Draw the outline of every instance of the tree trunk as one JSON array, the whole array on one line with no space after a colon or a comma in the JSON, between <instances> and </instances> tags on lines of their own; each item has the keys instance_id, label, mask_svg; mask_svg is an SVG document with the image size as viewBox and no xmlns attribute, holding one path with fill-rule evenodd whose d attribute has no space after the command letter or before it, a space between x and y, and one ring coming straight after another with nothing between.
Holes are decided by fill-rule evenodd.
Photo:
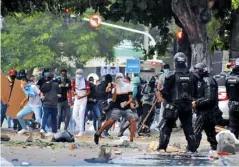
<instances>
[{"instance_id":1,"label":"tree trunk","mask_svg":"<svg viewBox=\"0 0 239 167\"><path fill-rule=\"evenodd\" d=\"M201 22L198 17L200 17L199 12L201 8L205 8L205 3L207 6L207 0L196 1L195 0L194 5L191 0L172 0L172 9L175 14L180 22L182 23L183 27L184 31L185 30L189 40L191 48L191 67L200 62L203 62L208 65L211 64L209 56L208 37L207 39L206 23Z\"/></svg>"},{"instance_id":2,"label":"tree trunk","mask_svg":"<svg viewBox=\"0 0 239 167\"><path fill-rule=\"evenodd\" d=\"M233 14L233 27L231 31L231 39L230 43L231 41L230 47L231 45L230 52L230 61L234 61L237 58L239 58L239 9L237 9Z\"/></svg>"}]
</instances>

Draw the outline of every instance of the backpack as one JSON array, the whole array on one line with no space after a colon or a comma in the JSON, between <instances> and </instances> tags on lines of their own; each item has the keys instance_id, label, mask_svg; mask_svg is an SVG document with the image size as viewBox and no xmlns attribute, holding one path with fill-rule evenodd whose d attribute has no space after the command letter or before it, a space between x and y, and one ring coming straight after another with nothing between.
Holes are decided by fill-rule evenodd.
<instances>
[{"instance_id":1,"label":"backpack","mask_svg":"<svg viewBox=\"0 0 239 167\"><path fill-rule=\"evenodd\" d=\"M175 99L173 100L178 101L190 101L192 100L193 88L192 90L193 86L192 88L193 83L192 79L193 75L192 73L175 73L175 93L174 95Z\"/></svg>"}]
</instances>

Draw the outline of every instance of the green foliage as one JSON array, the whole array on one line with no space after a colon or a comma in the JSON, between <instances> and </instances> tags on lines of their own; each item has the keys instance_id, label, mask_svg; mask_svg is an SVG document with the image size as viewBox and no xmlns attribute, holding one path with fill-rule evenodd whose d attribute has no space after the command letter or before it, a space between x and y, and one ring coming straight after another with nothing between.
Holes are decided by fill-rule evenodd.
<instances>
[{"instance_id":1,"label":"green foliage","mask_svg":"<svg viewBox=\"0 0 239 167\"><path fill-rule=\"evenodd\" d=\"M239 8L239 0L232 0L232 8L235 10Z\"/></svg>"},{"instance_id":2,"label":"green foliage","mask_svg":"<svg viewBox=\"0 0 239 167\"><path fill-rule=\"evenodd\" d=\"M17 68L15 69L26 68L43 67L60 68L70 66L66 61L75 63L78 66L82 66L85 62L94 57L104 57L111 62L114 58L113 47L119 43L123 39L118 37L111 28L105 27L101 27L98 29L93 29L85 22L77 23L70 26L69 27L63 26L64 20L50 13L45 13L37 12L31 15L27 15L22 13L16 13L5 18L8 31L8 33L2 33L1 42L2 42L1 51L2 58L1 61L3 70L6 70L10 68Z\"/></svg>"}]
</instances>

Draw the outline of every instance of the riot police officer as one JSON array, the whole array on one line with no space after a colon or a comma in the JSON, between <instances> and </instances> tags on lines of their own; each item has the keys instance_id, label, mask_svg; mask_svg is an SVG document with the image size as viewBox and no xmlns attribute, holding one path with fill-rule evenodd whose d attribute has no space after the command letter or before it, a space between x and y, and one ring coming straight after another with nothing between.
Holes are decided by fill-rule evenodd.
<instances>
[{"instance_id":1,"label":"riot police officer","mask_svg":"<svg viewBox=\"0 0 239 167\"><path fill-rule=\"evenodd\" d=\"M193 73L189 72L187 65L187 58L185 54L179 51L174 57L174 61L175 71L170 73L166 76L164 85L161 91L162 96L166 103L163 115L164 123L160 129L160 142L159 146L158 151L164 150L166 151L170 138L173 126L178 118L180 119L185 136L188 143L188 151L192 152L196 152L196 139L193 128L192 123L192 100L196 94L196 88L198 79Z\"/></svg>"},{"instance_id":2,"label":"riot police officer","mask_svg":"<svg viewBox=\"0 0 239 167\"><path fill-rule=\"evenodd\" d=\"M229 100L229 127L231 132L235 134L236 138L239 138L239 58L237 58L235 63L235 67L232 70L232 71L227 78L226 81L225 86L226 84L226 89Z\"/></svg>"},{"instance_id":3,"label":"riot police officer","mask_svg":"<svg viewBox=\"0 0 239 167\"><path fill-rule=\"evenodd\" d=\"M196 100L192 102L192 105L196 112L197 116L195 124L195 129L194 129L196 137L197 144L197 148L199 147L201 139L202 139L202 131L204 130L207 136L208 142L210 143L212 151L217 149L217 145L215 127L215 122L214 109L217 104L218 98L218 86L216 81L213 77L209 77L208 71L206 65L203 63L199 63L194 66L195 73L199 76L199 79L197 89L197 96Z\"/></svg>"}]
</instances>

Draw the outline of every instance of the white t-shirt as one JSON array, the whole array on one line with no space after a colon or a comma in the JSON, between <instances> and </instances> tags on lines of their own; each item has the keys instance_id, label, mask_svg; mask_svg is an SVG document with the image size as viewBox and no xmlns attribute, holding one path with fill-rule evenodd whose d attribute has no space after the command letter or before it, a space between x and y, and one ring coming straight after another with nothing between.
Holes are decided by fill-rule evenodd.
<instances>
[{"instance_id":1,"label":"white t-shirt","mask_svg":"<svg viewBox=\"0 0 239 167\"><path fill-rule=\"evenodd\" d=\"M40 96L40 91L38 87L35 85L31 85L31 89L34 90L32 91L38 95L34 97L29 97L29 106L32 107L41 107L42 105L42 103L39 94Z\"/></svg>"}]
</instances>

